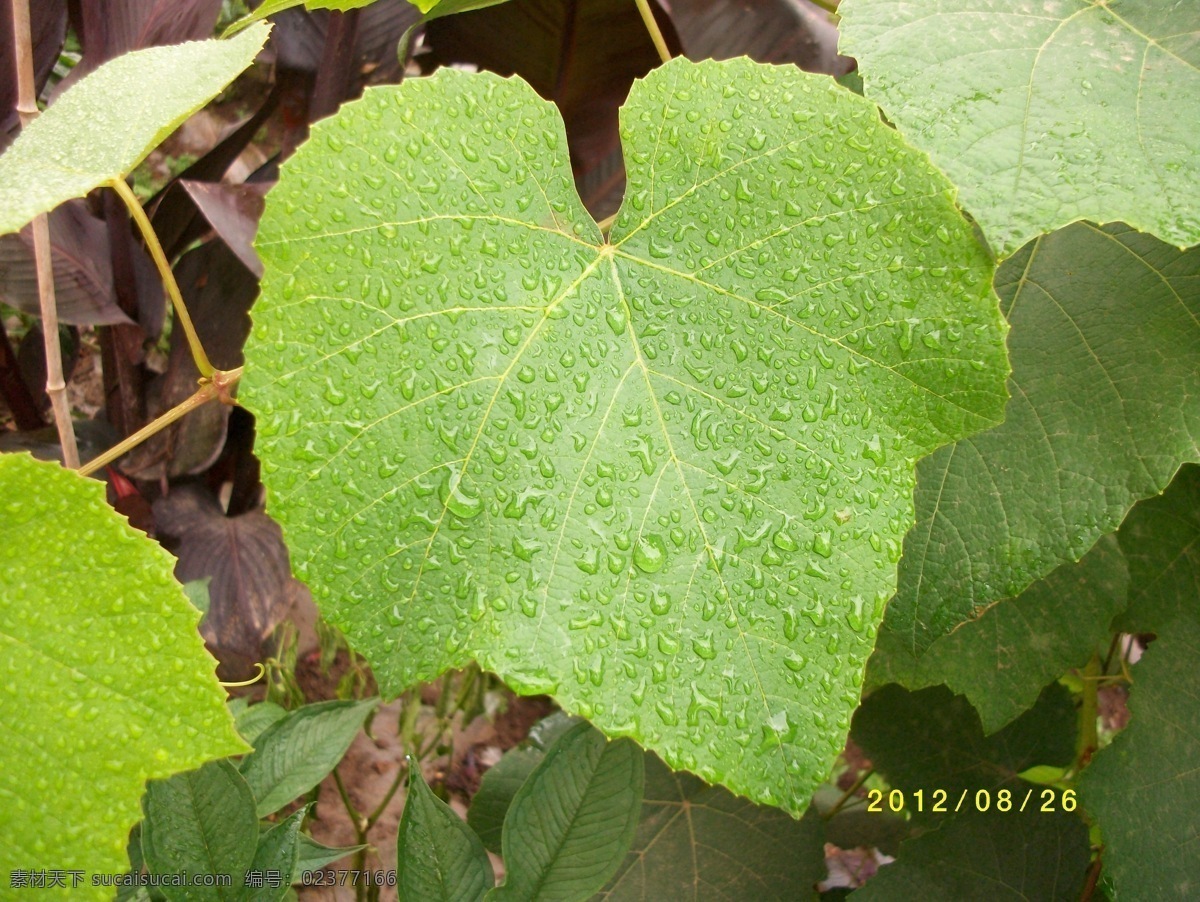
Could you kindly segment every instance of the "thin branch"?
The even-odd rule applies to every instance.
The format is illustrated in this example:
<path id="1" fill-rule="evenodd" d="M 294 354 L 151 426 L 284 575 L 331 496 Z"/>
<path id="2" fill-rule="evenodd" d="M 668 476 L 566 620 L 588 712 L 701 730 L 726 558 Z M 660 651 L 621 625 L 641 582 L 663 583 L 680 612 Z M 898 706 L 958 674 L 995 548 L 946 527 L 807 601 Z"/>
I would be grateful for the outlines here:
<path id="1" fill-rule="evenodd" d="M 31 223 L 45 351 L 47 377 L 46 392 L 51 404 L 62 450 L 64 466 L 73 469 L 79 466 L 79 458 L 63 374 L 48 223 L 45 214 L 40 214 Z M 13 42 L 17 76 L 17 109 L 23 129 L 38 115 L 33 65 L 33 55 L 28 0 L 12 0 Z"/>
<path id="2" fill-rule="evenodd" d="M 635 0 L 637 7 L 653 43 L 663 63 L 669 62 L 673 58 L 652 11 L 649 0 Z"/>
<path id="3" fill-rule="evenodd" d="M 196 366 L 203 377 L 211 377 L 215 371 L 204 350 L 166 256 L 150 221 L 136 196 L 123 178 L 115 178 L 107 183 L 123 200 L 139 230 L 146 246 L 157 267 L 168 295 L 174 307 L 176 316 L 185 333 Z"/>
<path id="4" fill-rule="evenodd" d="M 79 468 L 81 475 L 87 476 L 115 461 L 144 441 L 195 409 L 213 400 L 220 400 L 230 404 L 232 388 L 240 378 L 242 370 L 238 369 L 216 372 L 212 381 L 205 381 L 195 393 L 84 466 Z"/>

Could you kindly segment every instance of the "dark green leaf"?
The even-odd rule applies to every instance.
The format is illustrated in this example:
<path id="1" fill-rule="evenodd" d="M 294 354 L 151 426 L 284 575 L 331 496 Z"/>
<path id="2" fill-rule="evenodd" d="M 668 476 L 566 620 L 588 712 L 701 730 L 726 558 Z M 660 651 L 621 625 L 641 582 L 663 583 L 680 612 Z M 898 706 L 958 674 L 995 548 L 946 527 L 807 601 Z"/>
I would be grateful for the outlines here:
<path id="1" fill-rule="evenodd" d="M 843 51 L 859 60 L 868 96 L 879 101 L 888 117 L 958 183 L 963 202 L 1004 257 L 1032 238 L 1081 219 L 1127 222 L 1181 248 L 1200 242 L 1200 154 L 1196 153 L 1194 123 L 1200 119 L 1200 4 L 1160 0 L 1134 2 L 971 0 L 902 3 L 891 0 L 847 0 L 839 6 Z"/>
<path id="2" fill-rule="evenodd" d="M 1104 534 L 1114 531 L 1136 501 L 1162 492 L 1182 462 L 1200 458 L 1200 247 L 1183 253 L 1120 224 L 1100 228 L 1081 222 L 1031 243 L 998 270 L 995 285 L 1013 329 L 1008 341 L 1014 367 L 1005 424 L 937 452 L 918 466 L 917 527 L 906 537 L 896 597 L 889 605 L 883 631 L 897 634 L 913 653 L 922 653 L 935 640 L 1004 598 L 1012 597 L 1065 562 L 1077 560 Z"/>
<path id="3" fill-rule="evenodd" d="M 501 760 L 484 774 L 478 791 L 473 797 L 467 813 L 467 821 L 487 849 L 496 854 L 501 854 L 503 824 L 513 798 L 538 764 L 543 760 L 545 753 L 540 748 L 512 749 L 504 755 Z"/>
<path id="4" fill-rule="evenodd" d="M 435 796 L 425 783 L 418 766 L 410 766 L 411 776 L 403 816 L 399 829 L 397 853 L 397 876 L 400 898 L 430 902 L 478 902 L 494 883 L 494 877 L 486 851 L 475 834 L 450 807 Z"/>
<path id="5" fill-rule="evenodd" d="M 506 870 L 505 882 L 488 897 L 516 902 L 587 899 L 604 885 L 620 864 L 630 846 L 638 821 L 643 784 L 643 752 L 628 738 L 610 742 L 590 724 L 580 723 L 560 737 L 514 797 L 504 824 L 503 854 Z"/>
<path id="6" fill-rule="evenodd" d="M 942 684 L 967 697 L 979 713 L 985 733 L 992 733 L 1006 725 L 1035 703 L 1042 688 L 1074 667 L 1084 666 L 1094 653 L 1104 654 L 1110 640 L 1112 618 L 1126 606 L 1130 576 L 1115 537 L 1104 537 L 1078 564 L 1065 564 L 1015 598 L 995 604 L 980 617 L 936 641 L 919 660 L 912 657 L 896 632 L 882 629 L 870 666 L 867 683 L 877 685 L 895 681 L 912 690 Z"/>
<path id="7" fill-rule="evenodd" d="M 306 834 L 301 833 L 299 839 L 299 849 L 296 873 L 302 874 L 307 871 L 315 871 L 320 870 L 337 861 L 364 848 L 363 845 L 336 848 L 326 846 L 314 840 Z"/>
<path id="8" fill-rule="evenodd" d="M 172 901 L 227 900 L 240 898 L 242 876 L 254 859 L 258 836 L 258 824 L 250 788 L 231 762 L 219 759 L 198 770 L 184 773 L 163 781 L 152 781 L 147 787 L 144 803 L 145 817 L 142 827 L 142 846 L 144 858 L 150 873 L 163 876 L 184 875 L 184 886 L 163 886 L 158 889 Z M 235 885 L 231 887 L 192 885 L 192 877 L 230 875 Z"/>
<path id="9" fill-rule="evenodd" d="M 1120 898 L 1190 899 L 1200 887 L 1196 864 L 1200 847 L 1200 748 L 1196 731 L 1200 678 L 1200 559 L 1200 466 L 1183 467 L 1162 496 L 1137 504 L 1117 535 L 1131 571 L 1130 608 L 1117 620 L 1121 628 L 1158 634 L 1134 669 L 1129 699 L 1130 725 L 1109 746 L 1097 752 L 1080 780 L 1080 796 L 1085 808 L 1098 825 L 1105 845 L 1104 872 Z"/>
<path id="10" fill-rule="evenodd" d="M 775 808 L 758 806 L 719 787 L 711 787 L 687 772 L 673 772 L 652 754 L 645 754 L 645 791 L 636 834 L 628 854 L 598 898 L 608 900 L 660 900 L 704 902 L 717 899 L 770 901 L 807 899 L 813 886 L 825 876 L 823 821 L 814 807 L 799 821 Z"/>
<path id="11" fill-rule="evenodd" d="M 911 693 L 892 684 L 870 695 L 855 714 L 852 736 L 892 787 L 906 793 L 905 809 L 916 813 L 915 791 L 922 790 L 924 814 L 932 813 L 932 791 L 944 790 L 947 796 L 946 807 L 953 812 L 964 791 L 1008 789 L 1022 800 L 1026 791 L 1032 789 L 1029 806 L 1039 799 L 1038 790 L 1016 776 L 1033 765 L 1066 765 L 1074 759 L 1075 711 L 1068 691 L 1056 684 L 1046 688 L 1035 706 L 1001 731 L 985 737 L 977 713 L 968 701 L 942 686 Z"/>
<path id="12" fill-rule="evenodd" d="M 308 705 L 291 712 L 265 729 L 257 739 L 254 751 L 242 761 L 241 770 L 255 797 L 259 818 L 275 812 L 319 783 L 340 761 L 378 700 L 369 700 L 363 702 L 331 701 Z"/>
<path id="13" fill-rule="evenodd" d="M 958 902 L 991 902 L 1035 900 L 1047 902 L 1074 902 L 1079 899 L 1089 861 L 1088 829 L 1077 815 L 1027 808 L 1025 812 L 964 812 L 946 820 L 938 828 L 902 843 L 897 860 L 883 868 L 852 896 L 863 902 L 890 902 L 894 900 L 954 900 Z"/>
<path id="14" fill-rule="evenodd" d="M 522 693 L 550 693 L 609 732 L 637 737 L 670 762 L 758 800 L 801 812 L 840 749 L 911 516 L 913 460 L 942 444 L 998 421 L 1004 401 L 1003 326 L 990 289 L 990 263 L 952 203 L 950 185 L 879 120 L 877 108 L 823 78 L 741 60 L 697 65 L 678 60 L 637 82 L 622 115 L 631 186 L 607 244 L 575 195 L 559 116 L 520 82 L 447 70 L 373 93 L 315 129 L 270 196 L 258 243 L 266 269 L 241 399 L 255 410 L 272 505 L 317 603 L 367 657 L 388 694 L 474 658 Z"/>
<path id="15" fill-rule="evenodd" d="M 239 902 L 277 902 L 283 898 L 300 874 L 298 863 L 300 830 L 307 808 L 294 813 L 259 836 L 256 851 L 238 898 Z"/>

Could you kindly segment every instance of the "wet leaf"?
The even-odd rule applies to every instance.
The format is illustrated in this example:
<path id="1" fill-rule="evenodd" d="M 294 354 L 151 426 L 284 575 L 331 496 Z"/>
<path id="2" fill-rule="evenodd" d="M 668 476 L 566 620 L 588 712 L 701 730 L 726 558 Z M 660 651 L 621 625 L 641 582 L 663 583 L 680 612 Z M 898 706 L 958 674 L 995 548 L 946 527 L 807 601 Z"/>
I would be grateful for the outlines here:
<path id="1" fill-rule="evenodd" d="M 478 837 L 446 803 L 437 798 L 427 786 L 418 766 L 413 768 L 398 836 L 397 857 L 397 880 L 401 898 L 437 902 L 478 902 L 494 884 L 494 877 L 489 859 Z"/>
<path id="2" fill-rule="evenodd" d="M 1005 423 L 937 452 L 918 466 L 917 527 L 906 537 L 896 598 L 889 604 L 883 629 L 915 654 L 998 601 L 1012 597 L 1065 562 L 1079 560 L 1102 535 L 1114 531 L 1137 500 L 1162 492 L 1182 462 L 1200 459 L 1200 248 L 1182 252 L 1120 224 L 1101 228 L 1082 222 L 1032 242 L 999 268 L 994 284 L 1012 328 L 1008 341 L 1013 368 Z"/>
<path id="3" fill-rule="evenodd" d="M 911 656 L 895 632 L 882 629 L 867 677 L 870 683 L 898 682 L 912 690 L 945 683 L 950 689 L 967 697 L 979 713 L 985 733 L 994 733 L 1034 704 L 1042 688 L 1074 667 L 1083 667 L 1094 653 L 1104 654 L 1111 638 L 1110 625 L 1114 616 L 1126 607 L 1130 576 L 1114 536 L 1104 537 L 1079 563 L 1063 565 L 1016 598 L 997 603 L 978 618 L 936 641 L 919 660 Z"/>
<path id="4" fill-rule="evenodd" d="M 7 740 L 0 754 L 0 829 L 0 872 L 39 866 L 119 874 L 125 867 L 128 832 L 140 816 L 139 802 L 146 780 L 163 778 L 215 758 L 244 751 L 214 675 L 215 661 L 206 654 L 195 628 L 200 617 L 171 576 L 172 559 L 160 546 L 132 529 L 106 504 L 103 484 L 19 454 L 0 455 L 0 495 L 6 504 L 0 540 L 0 650 L 5 670 L 5 690 L 0 693 L 0 717 L 7 726 Z M 105 898 L 112 893 L 85 887 L 45 898 Z"/>
<path id="5" fill-rule="evenodd" d="M 487 895 L 489 899 L 523 902 L 549 902 L 553 900 L 585 900 L 602 887 L 617 868 L 631 845 L 638 819 L 643 785 L 643 751 L 627 738 L 610 742 L 590 724 L 580 723 L 559 737 L 513 798 L 504 822 L 503 855 L 506 872 L 505 883 Z"/>
<path id="6" fill-rule="evenodd" d="M 307 805 L 260 834 L 257 841 L 257 846 L 249 871 L 261 876 L 256 880 L 252 880 L 248 872 L 236 897 L 240 902 L 276 902 L 286 897 L 294 880 L 300 879 L 302 873 L 299 858 L 302 834 L 300 829 L 308 810 Z M 271 879 L 264 879 L 268 874 L 279 877 L 277 886 Z"/>
<path id="7" fill-rule="evenodd" d="M 371 94 L 316 129 L 269 198 L 257 246 L 267 268 L 241 398 L 256 414 L 272 513 L 283 523 L 296 567 L 326 615 L 347 632 L 389 694 L 474 658 L 524 694 L 548 693 L 613 735 L 632 735 L 675 765 L 758 800 L 801 811 L 840 749 L 911 516 L 913 461 L 941 444 L 996 422 L 1004 405 L 1003 327 L 990 286 L 990 264 L 951 202 L 948 184 L 879 120 L 876 108 L 825 79 L 739 60 L 719 64 L 672 61 L 635 86 L 622 117 L 631 188 L 606 245 L 572 189 L 561 119 L 522 83 L 448 70 Z"/>
<path id="8" fill-rule="evenodd" d="M 251 63 L 266 39 L 268 27 L 259 24 L 229 41 L 202 41 L 135 51 L 105 64 L 66 91 L 20 135 L 0 158 L 0 234 L 10 233 L 67 200 L 80 197 L 109 180 L 124 176 L 193 112 L 205 104 Z M 147 92 L 146 85 L 155 85 L 155 91 Z"/>
<path id="9" fill-rule="evenodd" d="M 959 187 L 962 201 L 1003 257 L 1033 238 L 1083 218 L 1099 222 L 1123 221 L 1181 248 L 1200 242 L 1200 209 L 1195 188 L 1200 176 L 1193 124 L 1200 118 L 1200 7 L 1192 3 L 1107 3 L 1078 0 L 1050 3 L 1035 0 L 939 0 L 933 3 L 898 3 L 893 0 L 849 0 L 841 5 L 841 51 L 858 59 L 868 95 L 913 143 L 925 149 Z"/>

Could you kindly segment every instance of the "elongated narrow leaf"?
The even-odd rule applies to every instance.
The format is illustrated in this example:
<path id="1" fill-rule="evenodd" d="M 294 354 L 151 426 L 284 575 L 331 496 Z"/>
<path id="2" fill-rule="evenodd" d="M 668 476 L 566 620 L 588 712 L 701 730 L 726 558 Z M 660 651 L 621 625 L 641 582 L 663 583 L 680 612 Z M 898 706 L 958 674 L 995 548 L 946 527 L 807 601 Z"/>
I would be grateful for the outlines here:
<path id="1" fill-rule="evenodd" d="M 268 726 L 256 739 L 254 752 L 246 757 L 241 764 L 241 772 L 253 791 L 259 816 L 264 817 L 275 812 L 314 786 L 327 776 L 341 759 L 377 702 L 369 700 L 364 702 L 332 701 L 303 706 Z"/>
<path id="2" fill-rule="evenodd" d="M 272 515 L 282 522 L 296 568 L 327 615 L 349 634 L 389 694 L 474 658 L 523 693 L 550 693 L 609 733 L 633 735 L 671 763 L 758 800 L 801 811 L 840 749 L 912 512 L 913 460 L 943 443 L 996 422 L 1004 406 L 1004 329 L 990 285 L 990 263 L 952 203 L 949 185 L 880 121 L 875 107 L 823 78 L 742 60 L 698 65 L 678 59 L 636 84 L 621 116 L 631 182 L 608 244 L 573 192 L 561 119 L 522 82 L 444 70 L 345 106 L 289 163 L 269 201 L 257 245 L 267 267 L 241 399 L 257 413 Z"/>
<path id="3" fill-rule="evenodd" d="M 40 214 L 71 198 L 80 197 L 109 180 L 125 175 L 192 113 L 208 102 L 254 60 L 270 29 L 258 24 L 232 40 L 193 42 L 132 52 L 105 64 L 63 93 L 40 117 L 27 127 L 0 158 L 0 235 L 13 232 Z"/>
<path id="4" fill-rule="evenodd" d="M 182 886 L 160 886 L 160 891 L 170 900 L 220 901 L 241 898 L 243 875 L 254 859 L 258 840 L 258 824 L 251 790 L 234 765 L 227 760 L 218 760 L 202 768 L 149 784 L 144 802 L 145 816 L 141 833 L 143 854 L 149 872 L 162 877 L 181 878 Z M 231 878 L 231 886 L 222 886 L 219 878 L 225 874 Z"/>
<path id="5" fill-rule="evenodd" d="M 895 681 L 913 690 L 943 684 L 968 698 L 980 716 L 985 734 L 997 731 L 1035 703 L 1042 688 L 1074 667 L 1083 667 L 1094 653 L 1104 654 L 1111 638 L 1110 625 L 1114 616 L 1125 608 L 1130 581 L 1129 573 L 1115 537 L 1104 537 L 1080 563 L 1063 565 L 1016 598 L 996 604 L 975 621 L 969 622 L 937 641 L 918 659 L 911 656 L 895 632 L 882 629 L 868 674 L 868 682 L 877 685 Z"/>
<path id="6" fill-rule="evenodd" d="M 7 728 L 0 756 L 0 875 L 6 887 L 14 868 L 80 869 L 90 873 L 123 872 L 127 835 L 140 816 L 139 802 L 147 779 L 158 779 L 243 750 L 214 674 L 215 662 L 206 652 L 196 630 L 199 616 L 171 575 L 172 559 L 159 545 L 133 529 L 106 504 L 103 484 L 21 454 L 0 454 L 0 496 L 5 514 L 0 525 L 0 656 L 4 677 L 0 700 L 0 720 Z M 89 886 L 45 892 L 46 898 L 105 898 L 112 893 Z"/>
<path id="7" fill-rule="evenodd" d="M 247 742 L 253 745 L 257 739 L 268 727 L 287 716 L 287 711 L 279 705 L 268 701 L 264 701 L 235 712 L 235 721 L 238 732 Z"/>
<path id="8" fill-rule="evenodd" d="M 397 852 L 397 876 L 400 898 L 433 902 L 478 902 L 494 884 L 494 877 L 487 854 L 478 837 L 447 804 L 438 799 L 427 786 L 418 767 L 414 766 L 399 830 Z"/>
<path id="9" fill-rule="evenodd" d="M 995 286 L 1012 327 L 1009 344 L 1013 367 L 1006 421 L 1001 426 L 939 451 L 918 466 L 917 526 L 906 538 L 896 597 L 889 605 L 884 627 L 914 654 L 1000 600 L 1014 596 L 1064 562 L 1077 560 L 1104 534 L 1114 531 L 1136 501 L 1162 492 L 1182 462 L 1200 459 L 1200 248 L 1182 252 L 1120 224 L 1100 228 L 1082 222 L 1035 241 L 999 268 Z"/>
<path id="10" fill-rule="evenodd" d="M 809 898 L 814 885 L 825 876 L 824 824 L 814 805 L 800 821 L 774 808 L 758 806 L 684 772 L 673 772 L 654 756 L 646 752 L 644 800 L 633 844 L 612 878 L 596 898 L 606 900 L 671 900 L 675 902 L 705 902 L 709 900 L 788 900 Z"/>
<path id="11" fill-rule="evenodd" d="M 1073 902 L 1080 898 L 1089 862 L 1088 828 L 1077 815 L 1058 811 L 1044 812 L 1038 806 L 1024 810 L 974 812 L 957 815 L 931 832 L 925 833 L 902 844 L 896 861 L 884 867 L 853 895 L 856 902 L 888 902 L 917 899 L 952 899 L 958 902 L 1017 902 L 1034 899 L 1049 902 Z"/>
<path id="12" fill-rule="evenodd" d="M 1140 662 L 1135 665 L 1129 699 L 1130 725 L 1106 748 L 1098 751 L 1080 781 L 1082 804 L 1099 827 L 1105 846 L 1104 867 L 1118 898 L 1190 899 L 1200 888 L 1196 863 L 1200 858 L 1200 748 L 1196 730 L 1200 680 L 1200 527 L 1200 466 L 1183 467 L 1163 496 L 1139 503 L 1123 523 L 1118 538 L 1129 564 L 1131 581 L 1130 607 L 1117 622 L 1122 628 L 1156 633 Z"/>
<path id="13" fill-rule="evenodd" d="M 375 0 L 266 0 L 249 14 L 231 25 L 225 32 L 226 37 L 237 34 L 256 22 L 289 9 L 302 6 L 309 11 L 328 10 L 342 12 L 362 8 L 371 4 Z M 409 0 L 417 8 L 426 20 L 498 4 L 505 0 Z"/>
<path id="14" fill-rule="evenodd" d="M 915 3 L 892 0 L 848 0 L 839 6 L 843 52 L 858 59 L 867 93 L 910 140 L 927 151 L 960 188 L 962 200 L 1004 257 L 1031 239 L 1080 219 L 1126 222 L 1181 248 L 1200 242 L 1200 155 L 1196 151 L 1194 124 L 1200 117 L 1200 5 L 1166 0 L 1097 3 L 1090 0 L 933 0 Z"/>
<path id="15" fill-rule="evenodd" d="M 633 742 L 623 739 L 610 742 L 590 724 L 579 724 L 560 737 L 515 796 L 504 823 L 503 854 L 506 870 L 506 882 L 488 897 L 523 902 L 586 900 L 606 883 L 620 864 L 630 846 L 639 817 L 643 786 L 643 753 Z"/>

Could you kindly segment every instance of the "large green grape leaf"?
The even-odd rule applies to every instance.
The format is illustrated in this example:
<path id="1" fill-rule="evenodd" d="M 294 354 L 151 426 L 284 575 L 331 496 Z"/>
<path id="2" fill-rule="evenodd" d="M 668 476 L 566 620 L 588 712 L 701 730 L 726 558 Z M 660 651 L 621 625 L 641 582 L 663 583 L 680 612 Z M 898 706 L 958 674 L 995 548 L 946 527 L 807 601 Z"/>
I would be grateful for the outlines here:
<path id="1" fill-rule="evenodd" d="M 1008 256 L 1032 238 L 1083 218 L 1099 222 L 1124 221 L 1181 248 L 1200 242 L 1200 155 L 1196 149 L 1195 124 L 1200 118 L 1200 4 L 1167 0 L 849 0 L 841 5 L 841 51 L 859 60 L 866 92 L 913 143 L 926 150 L 960 188 L 962 200 L 1002 256 Z"/>
<path id="2" fill-rule="evenodd" d="M 1081 222 L 1032 242 L 999 268 L 994 284 L 1012 328 L 1008 341 L 1013 366 L 1006 420 L 1002 425 L 937 452 L 919 465 L 916 498 L 918 526 L 906 537 L 897 595 L 889 605 L 883 632 L 897 634 L 887 640 L 919 656 L 934 641 L 1001 600 L 1015 596 L 1065 562 L 1078 560 L 1102 535 L 1114 531 L 1135 502 L 1163 491 L 1182 462 L 1200 459 L 1200 247 L 1184 252 L 1116 223 L 1102 228 Z"/>
<path id="3" fill-rule="evenodd" d="M 265 41 L 270 28 L 259 23 L 229 41 L 200 41 L 133 51 L 104 64 L 65 91 L 43 114 L 25 128 L 0 159 L 0 235 L 16 231 L 36 216 L 128 173 L 189 116 L 209 101 L 253 61 Z"/>
<path id="4" fill-rule="evenodd" d="M 1004 326 L 990 288 L 990 262 L 953 205 L 950 185 L 878 118 L 875 107 L 823 78 L 743 61 L 696 64 L 676 60 L 637 84 L 621 117 L 631 181 L 608 244 L 574 193 L 560 117 L 523 82 L 449 71 L 372 93 L 323 126 L 286 167 L 269 203 L 257 244 L 266 266 L 242 398 L 256 413 L 272 512 L 282 521 L 297 568 L 323 609 L 369 658 L 386 693 L 475 658 L 523 693 L 547 692 L 612 735 L 631 735 L 675 765 L 757 799 L 800 811 L 841 747 L 912 513 L 913 459 L 997 420 L 1004 404 Z"/>
<path id="5" fill-rule="evenodd" d="M 22 455 L 0 455 L 0 493 L 6 509 L 0 528 L 0 718 L 7 736 L 0 754 L 0 877 L 7 888 L 13 870 L 55 868 L 114 874 L 125 870 L 128 832 L 139 817 L 144 782 L 198 766 L 210 759 L 244 752 L 214 673 L 215 666 L 197 631 L 199 617 L 172 576 L 173 557 L 107 506 L 103 484 Z M 106 898 L 112 891 L 92 890 L 88 876 L 84 887 L 62 889 L 61 898 Z"/>
<path id="6" fill-rule="evenodd" d="M 1099 827 L 1105 845 L 1104 868 L 1115 889 L 1114 898 L 1191 899 L 1200 891 L 1200 819 L 1200 738 L 1197 734 L 1200 688 L 1200 593 L 1200 557 L 1195 550 L 1200 541 L 1200 519 L 1197 515 L 1197 500 L 1200 496 L 1200 467 L 1184 467 L 1163 496 L 1138 504 L 1120 529 L 1119 540 L 1130 564 L 1131 604 L 1123 619 L 1130 628 L 1158 633 L 1132 671 L 1133 679 L 1129 700 L 1130 724 L 1107 748 L 1098 751 L 1080 781 L 1082 804 Z"/>
<path id="7" fill-rule="evenodd" d="M 943 684 L 968 698 L 980 716 L 985 733 L 993 734 L 1034 704 L 1042 688 L 1074 667 L 1084 666 L 1095 652 L 1103 654 L 1110 641 L 1110 622 L 1126 606 L 1130 575 L 1115 536 L 1105 536 L 1079 563 L 1065 564 L 1031 586 L 1018 597 L 992 606 L 981 616 L 936 641 L 919 659 L 910 655 L 896 632 L 881 629 L 868 672 L 868 685 L 896 682 L 914 690 Z"/>

